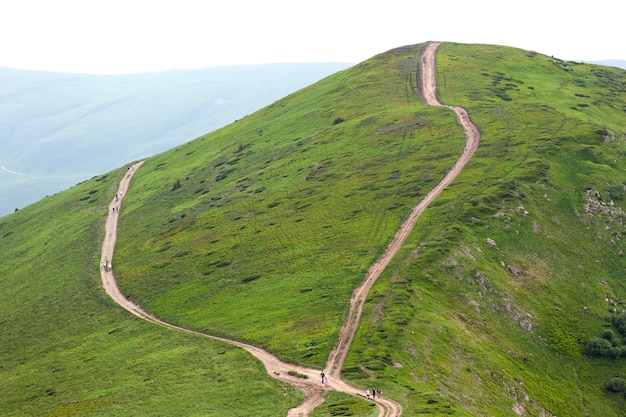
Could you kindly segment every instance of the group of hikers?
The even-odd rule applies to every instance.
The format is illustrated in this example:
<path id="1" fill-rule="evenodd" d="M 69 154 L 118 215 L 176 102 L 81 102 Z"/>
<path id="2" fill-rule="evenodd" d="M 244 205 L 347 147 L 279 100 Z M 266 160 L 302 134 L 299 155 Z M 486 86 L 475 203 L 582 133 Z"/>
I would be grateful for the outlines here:
<path id="1" fill-rule="evenodd" d="M 103 270 L 107 272 L 111 272 L 112 270 L 112 264 L 110 260 L 104 259 L 103 261 L 102 259 L 100 266 L 101 270 Z"/>
<path id="2" fill-rule="evenodd" d="M 369 390 L 365 390 L 365 395 L 366 399 L 369 399 L 370 397 L 370 393 L 371 392 L 372 399 L 375 399 L 377 394 L 379 397 L 379 399 L 382 395 L 382 391 L 380 387 L 376 388 L 373 388 L 371 391 Z"/>
<path id="3" fill-rule="evenodd" d="M 120 192 L 115 194 L 115 202 L 118 202 L 122 197 L 122 193 L 120 190 Z M 112 212 L 115 213 L 119 213 L 119 206 L 113 206 L 112 208 Z"/>
<path id="4" fill-rule="evenodd" d="M 379 399 L 382 395 L 382 391 L 380 387 L 376 388 L 374 388 L 370 390 L 369 389 L 365 390 L 365 395 L 366 399 L 370 400 L 370 395 L 373 400 L 375 400 L 377 395 L 378 395 Z M 323 370 L 322 370 L 320 375 L 321 377 L 321 383 L 323 384 L 327 381 L 327 377 Z"/>

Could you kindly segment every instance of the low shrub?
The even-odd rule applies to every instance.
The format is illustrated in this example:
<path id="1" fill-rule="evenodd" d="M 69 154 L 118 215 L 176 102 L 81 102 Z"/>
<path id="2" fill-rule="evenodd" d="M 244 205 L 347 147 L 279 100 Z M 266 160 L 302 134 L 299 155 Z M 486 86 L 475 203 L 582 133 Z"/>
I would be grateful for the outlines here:
<path id="1" fill-rule="evenodd" d="M 606 387 L 607 390 L 611 392 L 623 392 L 626 385 L 626 381 L 623 377 L 619 376 L 616 376 L 607 382 Z"/>

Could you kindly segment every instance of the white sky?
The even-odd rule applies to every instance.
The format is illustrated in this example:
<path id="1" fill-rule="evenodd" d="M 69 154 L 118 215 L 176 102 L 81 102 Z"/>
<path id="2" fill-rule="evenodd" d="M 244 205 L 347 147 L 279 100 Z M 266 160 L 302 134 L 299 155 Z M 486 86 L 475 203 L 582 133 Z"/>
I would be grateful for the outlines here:
<path id="1" fill-rule="evenodd" d="M 146 72 L 178 68 L 197 68 L 237 64 L 336 61 L 356 63 L 392 48 L 434 40 L 468 43 L 485 43 L 518 47 L 569 60 L 626 59 L 626 26 L 620 0 L 597 0 L 589 2 L 575 2 L 560 0 L 527 0 L 523 1 L 487 0 L 381 0 L 369 2 L 356 0 L 94 0 L 0 0 L 0 66 L 25 69 L 102 74 Z"/>

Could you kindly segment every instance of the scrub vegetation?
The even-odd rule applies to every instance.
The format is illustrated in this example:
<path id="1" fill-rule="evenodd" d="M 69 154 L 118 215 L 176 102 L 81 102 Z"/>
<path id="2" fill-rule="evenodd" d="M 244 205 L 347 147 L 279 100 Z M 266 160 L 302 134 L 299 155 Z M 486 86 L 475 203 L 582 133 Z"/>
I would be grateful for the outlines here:
<path id="1" fill-rule="evenodd" d="M 624 361 L 585 354 L 585 344 L 613 327 L 606 315 L 621 315 L 626 292 L 624 253 L 626 72 L 612 68 L 564 62 L 528 51 L 482 45 L 442 44 L 437 58 L 440 101 L 465 107 L 483 133 L 480 148 L 461 174 L 422 216 L 411 236 L 371 291 L 342 375 L 363 389 L 376 387 L 403 404 L 404 415 L 511 416 L 526 415 L 619 416 L 626 405 L 623 390 Z M 323 368 L 346 314 L 351 292 L 384 249 L 413 205 L 438 182 L 461 154 L 465 139 L 450 110 L 423 105 L 416 90 L 421 44 L 389 51 L 316 83 L 226 127 L 147 160 L 135 176 L 121 212 L 114 266 L 120 287 L 126 296 L 168 322 L 260 345 L 286 360 Z M 0 340 L 0 415 L 285 415 L 303 396 L 274 380 L 245 351 L 141 322 L 114 305 L 100 289 L 98 263 L 106 207 L 126 166 L 48 198 L 0 220 L 0 284 L 0 322 L 7 333 Z M 329 392 L 325 403 L 315 411 L 314 416 L 348 415 L 370 417 L 377 412 L 367 401 Z"/>

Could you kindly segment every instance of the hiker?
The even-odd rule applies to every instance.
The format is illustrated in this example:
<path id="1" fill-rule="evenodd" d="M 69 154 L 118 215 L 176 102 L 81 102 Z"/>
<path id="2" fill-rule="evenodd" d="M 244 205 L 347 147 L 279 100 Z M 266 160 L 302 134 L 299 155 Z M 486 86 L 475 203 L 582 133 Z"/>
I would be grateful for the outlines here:
<path id="1" fill-rule="evenodd" d="M 105 270 L 106 268 L 106 260 L 102 260 L 104 261 L 101 261 L 100 268 L 101 270 Z"/>
<path id="2" fill-rule="evenodd" d="M 380 398 L 382 394 L 382 391 L 380 387 L 377 388 L 377 393 L 379 397 Z"/>
<path id="3" fill-rule="evenodd" d="M 365 395 L 366 399 L 369 399 L 370 392 L 369 389 L 367 390 L 365 390 Z"/>
<path id="4" fill-rule="evenodd" d="M 325 374 L 323 370 L 320 375 L 321 375 L 321 380 L 322 384 L 324 384 L 326 375 Z"/>
<path id="5" fill-rule="evenodd" d="M 108 261 L 107 266 L 107 272 L 111 272 L 112 270 L 112 265 L 111 261 Z"/>
<path id="6" fill-rule="evenodd" d="M 376 389 L 374 389 L 376 388 L 372 389 L 372 399 L 375 399 L 376 397 Z"/>

